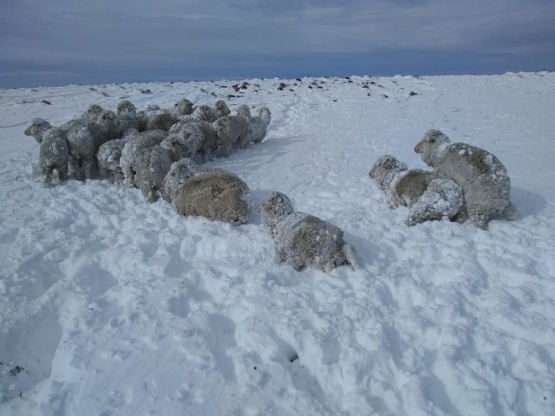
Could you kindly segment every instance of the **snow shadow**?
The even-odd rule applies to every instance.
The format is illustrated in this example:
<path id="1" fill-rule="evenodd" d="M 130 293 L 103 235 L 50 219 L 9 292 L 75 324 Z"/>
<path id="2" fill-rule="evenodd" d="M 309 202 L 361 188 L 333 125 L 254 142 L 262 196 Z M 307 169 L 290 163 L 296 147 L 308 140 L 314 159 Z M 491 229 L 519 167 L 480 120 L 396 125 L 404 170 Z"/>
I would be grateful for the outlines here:
<path id="1" fill-rule="evenodd" d="M 536 215 L 543 211 L 547 205 L 547 201 L 539 195 L 527 190 L 519 188 L 511 187 L 511 200 L 516 207 L 517 211 L 516 219 L 523 218 Z"/>

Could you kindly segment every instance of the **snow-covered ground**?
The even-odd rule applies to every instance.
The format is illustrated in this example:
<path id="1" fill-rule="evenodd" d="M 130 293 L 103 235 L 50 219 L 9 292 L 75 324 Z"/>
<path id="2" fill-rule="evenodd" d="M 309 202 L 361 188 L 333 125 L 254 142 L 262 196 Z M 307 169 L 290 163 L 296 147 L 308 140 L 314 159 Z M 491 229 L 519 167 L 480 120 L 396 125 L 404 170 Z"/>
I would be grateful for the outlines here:
<path id="1" fill-rule="evenodd" d="M 232 87 L 237 81 L 100 85 L 0 90 L 0 415 L 260 415 L 271 416 L 294 415 L 495 415 L 544 416 L 555 414 L 555 116 L 555 72 L 485 76 L 305 78 L 301 80 L 253 79 L 238 93 Z M 138 190 L 114 185 L 107 180 L 69 181 L 47 189 L 40 185 L 37 143 L 22 133 L 32 117 L 43 117 L 56 126 L 80 114 L 93 102 L 112 109 L 125 97 L 141 109 L 152 103 L 168 108 L 183 97 L 197 104 L 211 104 L 223 97 L 234 111 L 240 104 L 269 107 L 274 115 L 265 142 L 208 163 L 237 173 L 249 185 L 256 205 L 275 189 L 289 195 L 298 210 L 308 212 L 341 227 L 357 251 L 362 270 L 341 267 L 328 274 L 311 269 L 299 272 L 275 261 L 272 243 L 254 210 L 250 224 L 237 227 L 198 218 L 181 218 L 165 200 L 148 205 Z M 439 128 L 452 138 L 487 149 L 505 163 L 512 181 L 512 199 L 519 212 L 514 222 L 493 219 L 487 232 L 466 223 L 430 222 L 408 228 L 404 223 L 408 208 L 390 209 L 367 173 L 378 156 L 390 153 L 413 168 L 425 166 L 413 148 L 429 128 Z"/>

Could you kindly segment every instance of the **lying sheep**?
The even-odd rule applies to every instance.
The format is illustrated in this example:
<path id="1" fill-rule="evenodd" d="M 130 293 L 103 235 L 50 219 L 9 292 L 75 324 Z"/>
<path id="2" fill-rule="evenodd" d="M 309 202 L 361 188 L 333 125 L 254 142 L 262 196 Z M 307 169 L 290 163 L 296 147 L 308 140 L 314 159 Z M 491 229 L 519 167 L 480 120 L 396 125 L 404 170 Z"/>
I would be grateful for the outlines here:
<path id="1" fill-rule="evenodd" d="M 464 200 L 462 188 L 452 180 L 438 173 L 419 169 L 407 170 L 406 164 L 389 155 L 384 155 L 377 160 L 369 173 L 369 177 L 375 180 L 378 186 L 385 194 L 386 200 L 391 207 L 406 206 L 410 208 L 408 217 L 405 222 L 409 227 L 425 221 L 447 219 L 461 222 L 465 219 L 464 208 Z"/>
<path id="2" fill-rule="evenodd" d="M 138 156 L 135 166 L 135 171 L 134 182 L 141 191 L 147 202 L 150 203 L 157 201 L 163 187 L 163 181 L 170 169 L 173 162 L 177 160 L 181 159 L 181 149 L 175 137 L 169 136 L 158 145 L 144 149 Z"/>
<path id="3" fill-rule="evenodd" d="M 120 166 L 124 176 L 124 184 L 129 187 L 134 187 L 135 185 L 134 179 L 136 171 L 136 166 L 139 154 L 145 149 L 152 147 L 161 143 L 169 134 L 164 131 L 155 130 L 151 131 L 144 131 L 135 136 L 130 137 L 125 144 L 122 150 L 120 161 Z"/>
<path id="4" fill-rule="evenodd" d="M 325 272 L 329 272 L 339 265 L 350 264 L 354 270 L 359 267 L 356 258 L 356 252 L 353 246 L 344 242 L 343 237 L 343 231 L 338 227 L 311 215 L 301 212 L 295 212 L 292 202 L 285 194 L 278 192 L 273 192 L 265 201 L 260 204 L 258 209 L 260 213 L 265 227 L 272 237 L 275 245 L 277 258 L 280 262 L 284 262 L 298 271 L 308 267 L 315 267 Z"/>
<path id="5" fill-rule="evenodd" d="M 251 195 L 247 184 L 235 174 L 219 169 L 213 169 L 197 175 L 189 179 L 178 189 L 173 200 L 174 207 L 179 214 L 186 216 L 201 216 L 213 221 L 221 221 L 237 225 L 244 224 L 249 221 L 251 206 Z"/>
<path id="6" fill-rule="evenodd" d="M 491 215 L 498 214 L 509 220 L 515 219 L 516 209 L 510 200 L 510 180 L 506 168 L 495 156 L 483 149 L 464 143 L 451 143 L 448 137 L 439 130 L 432 129 L 427 131 L 424 137 L 415 147 L 415 152 L 421 154 L 422 160 L 436 171 L 452 179 L 463 189 L 467 210 L 468 217 L 471 222 L 480 228 L 487 229 Z"/>
<path id="7" fill-rule="evenodd" d="M 43 186 L 49 186 L 52 181 L 54 171 L 56 171 L 60 182 L 66 180 L 68 176 L 68 147 L 65 132 L 59 128 L 52 128 L 45 132 L 39 147 L 39 163 L 43 180 Z"/>
<path id="8" fill-rule="evenodd" d="M 177 161 L 172 163 L 169 171 L 163 181 L 163 185 L 161 191 L 163 197 L 166 201 L 171 202 L 173 201 L 178 191 L 187 180 L 198 174 L 207 171 L 189 158 L 184 157 Z"/>

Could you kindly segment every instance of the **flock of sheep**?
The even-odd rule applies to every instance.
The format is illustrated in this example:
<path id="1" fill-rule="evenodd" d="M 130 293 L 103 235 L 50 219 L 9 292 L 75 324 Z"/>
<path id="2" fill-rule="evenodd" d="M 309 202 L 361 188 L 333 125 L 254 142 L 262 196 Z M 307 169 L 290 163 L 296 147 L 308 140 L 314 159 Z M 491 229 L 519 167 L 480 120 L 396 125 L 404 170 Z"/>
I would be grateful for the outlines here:
<path id="1" fill-rule="evenodd" d="M 97 168 L 103 176 L 141 190 L 147 202 L 154 202 L 161 196 L 173 205 L 178 213 L 185 216 L 200 216 L 237 225 L 248 223 L 251 212 L 251 195 L 247 184 L 235 174 L 221 169 L 207 169 L 200 164 L 215 155 L 227 157 L 234 150 L 243 149 L 250 143 L 260 143 L 264 138 L 271 119 L 271 111 L 266 107 L 258 108 L 258 116 L 252 116 L 248 105 L 239 106 L 234 116 L 223 100 L 216 101 L 214 108 L 204 104 L 195 107 L 188 99 L 181 99 L 170 109 L 161 109 L 156 105 L 139 112 L 131 102 L 122 99 L 117 107 L 117 113 L 92 104 L 81 116 L 58 127 L 53 127 L 45 119 L 33 119 L 24 133 L 39 142 L 39 161 L 44 186 L 50 185 L 55 171 L 60 181 L 66 180 L 70 172 L 78 179 L 89 178 Z M 485 150 L 463 143 L 451 143 L 448 137 L 439 130 L 429 130 L 414 149 L 433 170 L 408 169 L 406 164 L 389 155 L 379 157 L 368 174 L 383 192 L 389 205 L 394 208 L 402 205 L 410 208 L 406 224 L 413 225 L 426 221 L 447 219 L 460 222 L 467 219 L 479 228 L 486 229 L 491 215 L 501 215 L 508 219 L 514 219 L 516 210 L 510 199 L 510 179 L 504 166 L 497 158 Z M 340 265 L 351 265 L 353 269 L 358 268 L 355 248 L 344 241 L 342 229 L 309 214 L 295 211 L 291 201 L 284 193 L 274 192 L 257 207 L 265 228 L 273 239 L 278 261 L 284 262 L 298 271 L 311 266 L 327 272 Z"/>

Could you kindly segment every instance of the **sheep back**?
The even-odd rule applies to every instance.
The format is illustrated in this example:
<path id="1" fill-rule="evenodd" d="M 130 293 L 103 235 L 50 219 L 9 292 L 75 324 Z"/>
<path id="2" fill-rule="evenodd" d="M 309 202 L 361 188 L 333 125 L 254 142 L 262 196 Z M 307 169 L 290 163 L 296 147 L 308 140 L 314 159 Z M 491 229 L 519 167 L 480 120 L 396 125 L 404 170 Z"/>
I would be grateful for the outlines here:
<path id="1" fill-rule="evenodd" d="M 247 223 L 250 217 L 251 201 L 250 191 L 246 183 L 235 174 L 218 169 L 214 169 L 190 178 L 177 192 L 173 202 L 177 212 L 185 216 L 201 216 L 210 220 L 227 222 L 236 225 Z"/>

